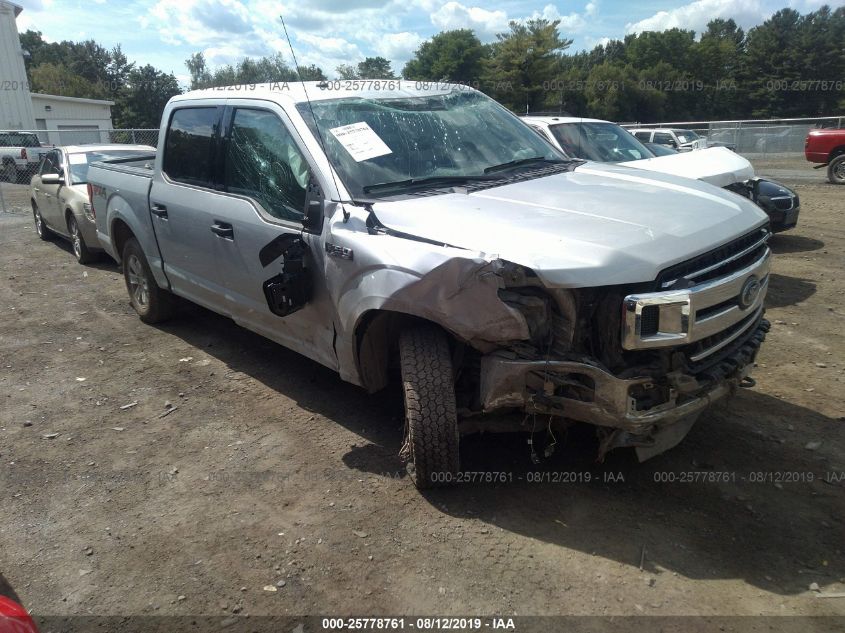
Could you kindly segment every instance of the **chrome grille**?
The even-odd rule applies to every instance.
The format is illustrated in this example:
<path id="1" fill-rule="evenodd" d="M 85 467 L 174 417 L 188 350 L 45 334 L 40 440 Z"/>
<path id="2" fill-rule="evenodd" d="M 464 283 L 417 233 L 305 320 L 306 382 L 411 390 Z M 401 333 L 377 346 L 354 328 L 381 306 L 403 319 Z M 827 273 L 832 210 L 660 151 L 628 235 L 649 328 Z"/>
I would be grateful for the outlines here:
<path id="1" fill-rule="evenodd" d="M 735 247 L 726 260 L 719 262 L 697 259 L 706 266 L 692 270 L 683 276 L 689 287 L 625 296 L 622 342 L 623 349 L 632 350 L 684 346 L 702 342 L 691 355 L 691 361 L 697 362 L 720 349 L 741 335 L 762 316 L 764 301 L 769 282 L 770 252 L 764 241 L 768 236 L 768 231 L 757 234 L 757 241 L 747 240 Z M 710 278 L 712 271 L 722 271 L 718 277 Z M 706 280 L 691 284 L 694 278 Z"/>
<path id="2" fill-rule="evenodd" d="M 706 253 L 666 269 L 658 277 L 658 286 L 661 290 L 678 286 L 680 282 L 687 280 L 682 288 L 695 283 L 699 283 L 726 275 L 741 269 L 751 262 L 758 260 L 763 252 L 768 250 L 766 244 L 771 234 L 768 228 L 763 227 Z"/>

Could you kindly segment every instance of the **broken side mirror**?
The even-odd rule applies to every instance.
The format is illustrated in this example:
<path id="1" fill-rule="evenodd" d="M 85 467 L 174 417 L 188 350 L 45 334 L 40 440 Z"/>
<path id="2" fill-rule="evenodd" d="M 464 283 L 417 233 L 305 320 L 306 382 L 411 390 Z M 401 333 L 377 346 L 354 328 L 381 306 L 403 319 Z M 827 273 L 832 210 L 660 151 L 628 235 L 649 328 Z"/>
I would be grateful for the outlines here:
<path id="1" fill-rule="evenodd" d="M 264 282 L 263 289 L 270 310 L 278 316 L 285 317 L 301 309 L 310 300 L 312 293 L 312 275 L 307 263 L 308 246 L 298 234 L 282 234 L 261 250 L 262 265 L 266 266 L 265 258 L 275 261 L 280 255 L 282 259 L 282 272 Z"/>
<path id="2" fill-rule="evenodd" d="M 320 234 L 322 230 L 324 206 L 324 197 L 320 187 L 312 175 L 306 190 L 306 199 L 304 216 L 302 222 L 304 230 L 310 233 Z"/>

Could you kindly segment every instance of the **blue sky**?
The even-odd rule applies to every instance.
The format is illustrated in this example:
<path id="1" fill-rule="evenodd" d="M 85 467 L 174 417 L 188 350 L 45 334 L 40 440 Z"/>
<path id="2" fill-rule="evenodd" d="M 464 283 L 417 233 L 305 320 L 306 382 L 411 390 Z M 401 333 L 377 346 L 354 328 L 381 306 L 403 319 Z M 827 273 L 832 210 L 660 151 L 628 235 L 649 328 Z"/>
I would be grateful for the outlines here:
<path id="1" fill-rule="evenodd" d="M 192 52 L 203 51 L 212 66 L 236 61 L 245 56 L 260 56 L 280 52 L 289 59 L 289 52 L 277 15 L 284 14 L 299 62 L 319 65 L 331 77 L 340 63 L 355 63 L 367 56 L 380 55 L 390 59 L 397 72 L 424 40 L 441 30 L 473 27 L 483 41 L 493 41 L 496 33 L 506 30 L 508 21 L 540 17 L 561 20 L 560 34 L 575 41 L 571 50 L 589 49 L 608 38 L 622 38 L 626 33 L 680 27 L 701 31 L 708 21 L 716 17 L 730 17 L 746 28 L 761 22 L 777 10 L 787 5 L 804 13 L 825 4 L 819 0 L 647 0 L 636 4 L 623 0 L 581 0 L 521 2 L 505 0 L 283 0 L 11 0 L 25 8 L 17 20 L 20 33 L 29 28 L 40 30 L 47 40 L 78 40 L 92 38 L 108 48 L 120 43 L 130 60 L 143 64 L 149 63 L 176 76 L 184 83 L 188 79 L 184 61 Z M 833 6 L 845 5 L 845 0 L 832 0 L 826 3 Z"/>

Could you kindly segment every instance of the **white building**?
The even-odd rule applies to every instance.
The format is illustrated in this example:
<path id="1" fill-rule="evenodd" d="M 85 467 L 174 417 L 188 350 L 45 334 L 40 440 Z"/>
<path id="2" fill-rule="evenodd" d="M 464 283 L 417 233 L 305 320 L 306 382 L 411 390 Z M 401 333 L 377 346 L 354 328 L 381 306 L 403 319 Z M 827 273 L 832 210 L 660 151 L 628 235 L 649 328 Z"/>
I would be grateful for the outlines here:
<path id="1" fill-rule="evenodd" d="M 111 111 L 112 101 L 79 98 L 30 93 L 24 66 L 24 53 L 21 48 L 16 19 L 23 8 L 7 0 L 0 0 L 0 129 L 11 130 L 38 130 L 42 142 L 54 144 L 75 144 L 109 142 L 108 130 L 112 130 Z"/>
<path id="2" fill-rule="evenodd" d="M 103 143 L 110 142 L 107 130 L 112 130 L 111 111 L 112 101 L 69 97 L 31 93 L 31 101 L 34 112 L 35 129 L 47 132 L 39 134 L 42 142 L 66 145 L 70 144 Z"/>
<path id="3" fill-rule="evenodd" d="M 35 121 L 20 42 L 15 18 L 23 11 L 21 7 L 5 0 L 0 0 L 0 129 L 34 129 Z"/>

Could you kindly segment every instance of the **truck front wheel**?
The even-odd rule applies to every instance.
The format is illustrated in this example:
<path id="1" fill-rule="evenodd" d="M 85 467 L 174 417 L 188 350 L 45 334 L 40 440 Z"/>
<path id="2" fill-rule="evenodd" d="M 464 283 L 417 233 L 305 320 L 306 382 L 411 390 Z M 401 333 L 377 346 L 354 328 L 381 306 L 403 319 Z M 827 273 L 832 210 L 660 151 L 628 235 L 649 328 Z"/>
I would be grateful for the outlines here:
<path id="1" fill-rule="evenodd" d="M 833 184 L 845 184 L 845 154 L 841 154 L 835 158 L 829 163 L 827 173 L 829 181 Z"/>
<path id="2" fill-rule="evenodd" d="M 133 237 L 127 240 L 122 255 L 123 272 L 131 304 L 143 322 L 153 324 L 167 320 L 171 315 L 173 310 L 172 297 L 169 292 L 159 287 L 151 271 L 145 256 L 137 240 Z"/>
<path id="3" fill-rule="evenodd" d="M 418 489 L 446 485 L 454 482 L 459 469 L 459 435 L 457 421 L 454 380 L 450 350 L 447 338 L 444 332 L 433 326 L 420 326 L 403 331 L 399 340 L 400 362 L 403 386 L 406 423 L 405 437 L 402 454 L 408 461 L 408 472 Z"/>

